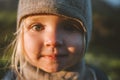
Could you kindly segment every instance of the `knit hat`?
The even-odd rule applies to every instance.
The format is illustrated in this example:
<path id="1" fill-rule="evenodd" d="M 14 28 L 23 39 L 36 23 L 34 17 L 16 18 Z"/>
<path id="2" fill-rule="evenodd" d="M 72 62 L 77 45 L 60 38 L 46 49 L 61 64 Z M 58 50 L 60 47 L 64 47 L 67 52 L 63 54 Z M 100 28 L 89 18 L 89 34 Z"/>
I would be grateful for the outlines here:
<path id="1" fill-rule="evenodd" d="M 91 3 L 90 1 L 92 0 L 19 0 L 18 8 L 17 21 L 17 28 L 18 28 L 23 18 L 31 15 L 42 14 L 52 14 L 64 16 L 76 19 L 82 22 L 84 26 L 83 26 L 86 30 L 87 31 L 86 36 L 86 45 L 88 45 L 91 35 L 92 24 L 91 15 Z"/>

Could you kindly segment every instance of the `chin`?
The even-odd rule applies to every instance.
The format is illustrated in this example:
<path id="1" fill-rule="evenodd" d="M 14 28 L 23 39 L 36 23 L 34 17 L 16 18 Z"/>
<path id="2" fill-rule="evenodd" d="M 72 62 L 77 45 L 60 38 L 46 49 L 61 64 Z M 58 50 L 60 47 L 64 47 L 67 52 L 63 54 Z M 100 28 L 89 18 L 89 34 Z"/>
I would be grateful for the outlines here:
<path id="1" fill-rule="evenodd" d="M 57 66 L 56 68 L 55 66 L 53 67 L 48 66 L 48 68 L 44 68 L 46 67 L 40 69 L 48 73 L 55 73 L 60 71 Z"/>
<path id="2" fill-rule="evenodd" d="M 55 73 L 60 71 L 58 70 L 54 70 L 56 69 L 52 70 L 44 70 L 45 72 L 50 73 Z"/>

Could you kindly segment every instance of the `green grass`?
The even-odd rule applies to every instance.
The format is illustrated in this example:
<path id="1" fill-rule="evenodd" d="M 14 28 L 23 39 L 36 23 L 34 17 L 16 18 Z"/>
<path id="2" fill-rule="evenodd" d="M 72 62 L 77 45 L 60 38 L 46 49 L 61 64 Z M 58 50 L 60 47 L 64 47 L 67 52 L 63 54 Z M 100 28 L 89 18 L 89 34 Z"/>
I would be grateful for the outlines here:
<path id="1" fill-rule="evenodd" d="M 16 12 L 12 12 L 2 11 L 0 13 L 0 22 L 7 23 L 8 24 L 9 23 L 10 24 L 15 22 L 16 16 Z"/>
<path id="2" fill-rule="evenodd" d="M 2 11 L 0 13 L 0 33 L 1 31 L 0 36 L 0 80 L 1 80 L 1 79 L 5 74 L 5 73 L 8 69 L 8 67 L 6 67 L 7 60 L 2 58 L 3 55 L 5 50 L 7 47 L 11 42 L 13 38 L 13 34 L 15 30 L 16 24 L 15 19 L 16 21 L 16 12 L 12 12 Z M 5 51 L 8 52 L 9 54 L 9 51 Z"/>
<path id="3" fill-rule="evenodd" d="M 120 59 L 119 58 L 109 57 L 108 55 L 98 54 L 96 55 L 92 53 L 87 53 L 85 57 L 87 63 L 92 64 L 103 70 L 108 76 L 109 80 L 119 80 L 120 78 Z"/>

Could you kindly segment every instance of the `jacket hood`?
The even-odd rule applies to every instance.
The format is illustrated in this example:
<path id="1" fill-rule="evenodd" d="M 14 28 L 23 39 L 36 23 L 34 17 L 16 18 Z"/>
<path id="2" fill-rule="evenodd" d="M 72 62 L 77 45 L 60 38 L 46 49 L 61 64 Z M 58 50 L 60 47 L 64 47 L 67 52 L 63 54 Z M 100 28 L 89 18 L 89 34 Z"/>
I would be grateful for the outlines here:
<path id="1" fill-rule="evenodd" d="M 92 18 L 91 11 L 91 0 L 19 0 L 18 10 L 17 21 L 17 27 L 18 29 L 21 22 L 21 20 L 25 17 L 32 15 L 39 14 L 53 14 L 57 15 L 64 16 L 76 19 L 82 22 L 83 26 L 84 29 L 85 27 L 86 31 L 86 47 L 87 47 L 90 40 L 92 27 L 92 20 L 91 16 Z"/>

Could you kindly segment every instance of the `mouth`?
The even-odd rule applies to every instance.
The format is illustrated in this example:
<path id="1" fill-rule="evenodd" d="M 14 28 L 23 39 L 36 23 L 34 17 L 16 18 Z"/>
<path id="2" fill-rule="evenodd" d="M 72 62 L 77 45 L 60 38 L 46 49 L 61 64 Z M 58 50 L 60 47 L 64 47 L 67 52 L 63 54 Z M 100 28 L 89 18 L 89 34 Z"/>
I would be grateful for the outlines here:
<path id="1" fill-rule="evenodd" d="M 51 54 L 53 55 L 42 55 L 39 57 L 44 57 L 56 60 L 56 59 L 68 57 L 70 55 L 65 54 L 57 55 Z"/>

